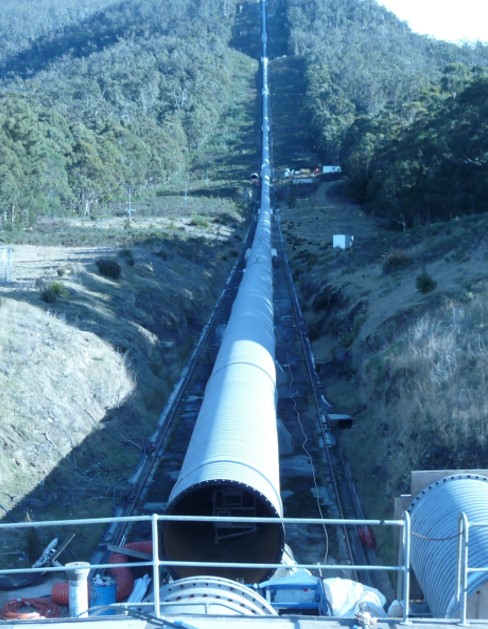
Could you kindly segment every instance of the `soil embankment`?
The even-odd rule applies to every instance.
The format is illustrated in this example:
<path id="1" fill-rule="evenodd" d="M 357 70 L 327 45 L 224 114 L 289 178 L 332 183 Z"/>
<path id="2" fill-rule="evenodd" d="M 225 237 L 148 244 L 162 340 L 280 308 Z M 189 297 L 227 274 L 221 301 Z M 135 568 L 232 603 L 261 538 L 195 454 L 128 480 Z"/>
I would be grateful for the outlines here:
<path id="1" fill-rule="evenodd" d="M 76 246 L 13 245 L 13 281 L 0 286 L 0 473 L 2 483 L 0 505 L 10 521 L 112 515 L 115 504 L 121 504 L 132 489 L 127 484 L 153 433 L 162 408 L 211 311 L 240 248 L 244 224 L 239 215 L 216 217 L 196 215 L 145 220 L 110 219 L 110 224 L 89 222 L 84 225 L 53 225 L 53 230 L 78 230 L 81 235 L 95 229 L 97 241 L 105 228 L 107 246 L 94 245 Z M 73 544 L 88 548 L 91 540 L 79 538 Z M 6 553 L 13 543 L 4 539 L 5 549 Z M 101 260 L 108 261 L 108 275 L 104 270 Z M 83 550 L 77 556 L 89 557 Z"/>
<path id="2" fill-rule="evenodd" d="M 455 219 L 448 223 L 423 226 L 404 232 L 389 231 L 378 220 L 344 199 L 337 184 L 325 183 L 316 190 L 292 196 L 292 206 L 281 203 L 281 214 L 289 254 L 320 373 L 326 393 L 336 412 L 357 413 L 352 429 L 337 435 L 349 461 L 368 517 L 393 517 L 394 497 L 409 492 L 410 470 L 486 467 L 488 430 L 484 385 L 487 376 L 485 356 L 488 349 L 488 330 L 486 326 L 488 286 L 486 275 L 487 217 L 483 215 Z M 332 248 L 332 234 L 349 234 L 354 236 L 352 249 L 344 250 Z"/>

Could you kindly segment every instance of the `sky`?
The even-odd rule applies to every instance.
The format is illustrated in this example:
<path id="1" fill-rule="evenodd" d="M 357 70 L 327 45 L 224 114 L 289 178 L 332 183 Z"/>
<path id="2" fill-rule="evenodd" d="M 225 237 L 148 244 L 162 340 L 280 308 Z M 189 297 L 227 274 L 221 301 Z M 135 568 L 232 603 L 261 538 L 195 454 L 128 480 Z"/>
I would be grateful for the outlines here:
<path id="1" fill-rule="evenodd" d="M 454 42 L 471 41 L 479 40 L 488 44 L 488 0 L 377 0 L 378 4 L 382 5 L 395 14 L 402 20 L 407 22 L 412 30 L 418 33 L 431 35 L 436 38 Z"/>

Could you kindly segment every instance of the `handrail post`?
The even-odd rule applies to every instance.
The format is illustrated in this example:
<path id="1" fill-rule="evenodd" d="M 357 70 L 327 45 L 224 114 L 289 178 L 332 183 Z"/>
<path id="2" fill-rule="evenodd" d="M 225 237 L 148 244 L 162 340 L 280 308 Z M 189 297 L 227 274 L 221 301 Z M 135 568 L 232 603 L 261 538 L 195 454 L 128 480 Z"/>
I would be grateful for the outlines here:
<path id="1" fill-rule="evenodd" d="M 458 561 L 456 579 L 456 600 L 460 602 L 460 625 L 465 626 L 469 625 L 467 618 L 467 602 L 468 580 L 468 566 L 469 558 L 468 554 L 469 546 L 469 523 L 467 513 L 461 512 L 459 516 Z"/>
<path id="2" fill-rule="evenodd" d="M 159 550 L 158 527 L 158 514 L 152 514 L 151 524 L 152 524 L 152 549 L 153 586 L 154 608 L 155 617 L 160 618 L 160 590 L 159 567 Z"/>
<path id="3" fill-rule="evenodd" d="M 403 616 L 401 624 L 411 625 L 409 604 L 410 596 L 410 566 L 411 544 L 411 520 L 410 515 L 406 510 L 403 514 L 402 538 L 403 554 Z"/>

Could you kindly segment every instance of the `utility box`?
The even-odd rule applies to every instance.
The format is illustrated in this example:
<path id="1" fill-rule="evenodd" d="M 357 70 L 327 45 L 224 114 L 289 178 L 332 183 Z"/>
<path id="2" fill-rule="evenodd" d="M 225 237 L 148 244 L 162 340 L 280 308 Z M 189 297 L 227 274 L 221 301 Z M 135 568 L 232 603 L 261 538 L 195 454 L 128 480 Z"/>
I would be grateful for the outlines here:
<path id="1" fill-rule="evenodd" d="M 342 171 L 341 166 L 335 165 L 324 165 L 326 166 L 322 166 L 322 174 L 340 174 Z"/>
<path id="2" fill-rule="evenodd" d="M 353 243 L 354 237 L 353 235 L 340 234 L 336 235 L 333 235 L 333 248 L 347 249 L 351 248 Z"/>

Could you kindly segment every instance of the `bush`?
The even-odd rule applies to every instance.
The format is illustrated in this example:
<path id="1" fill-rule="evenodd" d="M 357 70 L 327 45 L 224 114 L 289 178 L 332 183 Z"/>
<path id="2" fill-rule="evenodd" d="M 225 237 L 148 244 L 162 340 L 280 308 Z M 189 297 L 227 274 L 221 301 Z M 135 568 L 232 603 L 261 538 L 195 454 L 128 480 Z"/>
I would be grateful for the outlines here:
<path id="1" fill-rule="evenodd" d="M 350 328 L 345 331 L 342 335 L 341 341 L 343 346 L 347 348 L 351 347 L 358 336 L 360 332 L 362 326 L 366 318 L 365 315 L 359 315 L 355 317 Z"/>
<path id="2" fill-rule="evenodd" d="M 134 266 L 135 260 L 133 251 L 130 249 L 125 248 L 120 251 L 120 255 L 124 258 L 130 266 Z"/>
<path id="3" fill-rule="evenodd" d="M 422 293 L 427 293 L 433 291 L 437 286 L 437 282 L 426 272 L 424 272 L 416 278 L 416 286 L 418 290 Z"/>
<path id="4" fill-rule="evenodd" d="M 53 281 L 45 285 L 41 289 L 41 299 L 47 303 L 51 303 L 55 302 L 58 297 L 63 297 L 67 296 L 68 292 L 66 288 L 62 283 L 57 281 Z"/>
<path id="5" fill-rule="evenodd" d="M 101 258 L 96 263 L 100 274 L 106 277 L 113 279 L 119 279 L 121 274 L 121 265 L 115 260 L 107 258 Z"/>
<path id="6" fill-rule="evenodd" d="M 210 225 L 210 221 L 208 217 L 200 215 L 194 215 L 191 219 L 189 223 L 189 227 L 190 226 L 198 228 L 202 228 L 204 229 L 209 227 Z"/>
<path id="7" fill-rule="evenodd" d="M 314 321 L 308 324 L 307 331 L 310 342 L 318 339 L 322 336 L 324 328 L 323 327 L 323 322 L 319 320 L 320 321 Z"/>
<path id="8" fill-rule="evenodd" d="M 412 261 L 412 257 L 405 251 L 400 249 L 394 249 L 389 251 L 383 255 L 383 262 L 382 266 L 383 270 L 383 274 L 387 274 L 400 269 L 406 268 L 411 265 Z"/>

